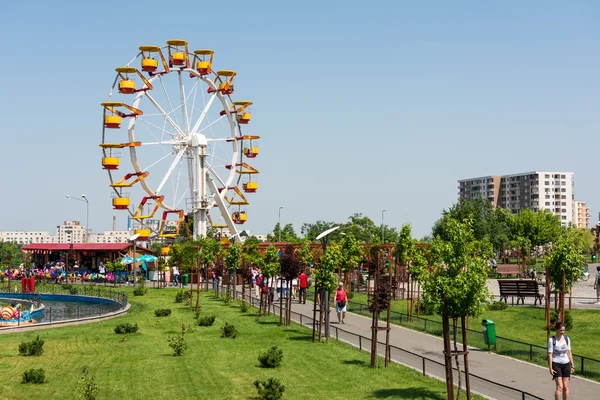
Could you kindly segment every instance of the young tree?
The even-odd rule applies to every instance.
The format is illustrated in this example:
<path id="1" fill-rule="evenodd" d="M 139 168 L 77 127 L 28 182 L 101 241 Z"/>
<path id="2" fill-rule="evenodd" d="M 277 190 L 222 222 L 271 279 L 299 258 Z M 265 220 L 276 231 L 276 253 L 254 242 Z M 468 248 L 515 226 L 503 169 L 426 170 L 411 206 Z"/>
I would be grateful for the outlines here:
<path id="1" fill-rule="evenodd" d="M 198 243 L 193 241 L 189 241 L 182 244 L 173 245 L 171 251 L 171 257 L 168 262 L 172 265 L 178 265 L 181 275 L 189 273 L 194 266 L 198 267 L 198 258 L 199 254 Z M 192 309 L 192 285 L 190 285 L 190 312 Z"/>
<path id="2" fill-rule="evenodd" d="M 410 223 L 405 223 L 402 227 L 393 254 L 396 258 L 396 280 L 399 281 L 401 270 L 403 275 L 407 271 L 409 292 L 408 297 L 407 307 L 412 307 L 411 301 L 412 303 L 411 292 L 412 286 L 407 268 L 413 250 L 414 240 L 412 237 L 411 228 L 412 228 Z M 407 314 L 412 315 L 411 310 Z"/>
<path id="3" fill-rule="evenodd" d="M 280 269 L 282 278 L 286 280 L 286 285 L 288 294 L 286 298 L 286 307 L 285 325 L 289 325 L 291 316 L 291 288 L 292 280 L 297 278 L 300 272 L 301 266 L 299 256 L 295 254 L 292 244 L 287 244 L 283 253 L 279 259 Z M 282 290 L 280 300 L 280 326 L 282 323 L 282 318 L 281 311 L 283 308 L 281 303 L 283 298 L 283 292 Z"/>
<path id="4" fill-rule="evenodd" d="M 236 290 L 237 272 L 241 265 L 242 251 L 242 244 L 239 242 L 234 242 L 225 252 L 224 262 L 228 269 L 228 273 L 233 272 L 233 298 L 237 300 L 237 294 Z M 229 283 L 227 291 L 229 292 Z"/>
<path id="5" fill-rule="evenodd" d="M 250 237 L 245 240 L 242 249 L 242 254 L 243 268 L 248 268 L 245 271 L 245 279 L 250 279 L 252 275 L 252 270 L 256 267 L 260 267 L 262 264 L 262 256 L 259 249 L 259 245 L 260 241 L 254 237 Z M 242 291 L 242 299 L 244 299 L 245 290 L 245 286 L 243 284 Z"/>
<path id="6" fill-rule="evenodd" d="M 431 246 L 432 257 L 435 261 L 430 272 L 421 280 L 424 293 L 436 313 L 442 316 L 445 361 L 448 399 L 454 399 L 454 393 L 452 373 L 452 355 L 454 355 L 459 369 L 456 336 L 457 329 L 454 329 L 454 351 L 451 350 L 450 333 L 450 318 L 456 328 L 457 318 L 461 320 L 462 332 L 463 354 L 465 361 L 465 370 L 467 397 L 470 398 L 470 387 L 468 373 L 467 352 L 467 342 L 465 324 L 466 316 L 476 317 L 480 315 L 484 306 L 490 297 L 487 289 L 486 280 L 488 271 L 487 260 L 492 255 L 492 247 L 489 242 L 481 244 L 475 239 L 470 219 L 459 221 L 449 216 L 444 216 L 445 236 L 435 238 Z M 460 377 L 459 373 L 459 389 L 458 396 L 460 396 Z"/>
<path id="7" fill-rule="evenodd" d="M 263 265 L 262 269 L 263 275 L 265 281 L 263 284 L 271 283 L 268 287 L 265 311 L 265 315 L 268 308 L 270 315 L 270 309 L 272 302 L 273 286 L 273 282 L 274 278 L 279 272 L 280 268 L 279 259 L 279 255 L 277 250 L 274 245 L 269 245 L 265 251 L 263 258 Z M 261 305 L 262 303 L 262 289 L 261 291 Z"/>
<path id="8" fill-rule="evenodd" d="M 329 297 L 331 292 L 337 286 L 338 278 L 334 272 L 340 264 L 342 259 L 341 247 L 335 243 L 328 246 L 320 261 L 320 265 L 314 273 L 316 291 L 321 294 L 316 296 L 318 301 L 320 310 L 319 325 L 319 342 L 321 339 L 321 328 L 325 323 L 325 336 L 327 341 L 329 336 Z M 315 325 L 313 320 L 313 342 L 314 340 L 314 331 Z M 325 314 L 325 321 L 322 320 Z"/>
<path id="9" fill-rule="evenodd" d="M 564 322 L 565 298 L 565 293 L 571 292 L 572 286 L 582 274 L 582 267 L 584 261 L 579 250 L 570 238 L 565 234 L 554 243 L 551 252 L 545 261 L 549 278 L 555 289 L 560 288 L 560 319 Z M 549 308 L 549 303 L 547 300 L 547 318 L 548 338 L 550 333 Z"/>
<path id="10" fill-rule="evenodd" d="M 205 271 L 205 275 L 206 285 L 208 285 L 208 272 L 210 266 L 213 265 L 218 254 L 219 254 L 221 250 L 220 243 L 211 237 L 203 237 L 198 241 L 200 262 L 203 267 Z M 196 311 L 200 310 L 199 309 L 200 287 L 200 269 L 198 269 L 197 289 L 196 306 Z"/>
<path id="11" fill-rule="evenodd" d="M 301 241 L 301 245 L 296 252 L 300 260 L 301 266 L 304 268 L 309 267 L 313 264 L 314 256 L 310 244 L 312 243 L 306 238 Z"/>
<path id="12" fill-rule="evenodd" d="M 344 281 L 346 288 L 346 292 L 350 291 L 350 282 L 351 274 L 354 273 L 362 261 L 363 257 L 360 245 L 352 233 L 348 233 L 342 238 L 341 245 L 341 252 L 342 256 L 340 266 L 341 264 L 341 270 L 344 274 Z"/>

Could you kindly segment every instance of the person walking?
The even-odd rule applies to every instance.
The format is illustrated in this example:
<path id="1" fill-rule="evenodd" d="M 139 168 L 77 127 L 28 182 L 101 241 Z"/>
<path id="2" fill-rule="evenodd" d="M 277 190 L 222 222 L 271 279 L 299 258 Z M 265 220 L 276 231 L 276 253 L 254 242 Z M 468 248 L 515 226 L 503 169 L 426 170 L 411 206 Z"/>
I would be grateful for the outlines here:
<path id="1" fill-rule="evenodd" d="M 179 271 L 177 265 L 173 265 L 172 271 L 173 275 L 174 286 L 179 286 Z"/>
<path id="2" fill-rule="evenodd" d="M 597 273 L 595 277 L 594 286 L 595 291 L 596 289 L 596 293 L 597 299 L 596 304 L 600 304 L 600 266 L 597 266 Z"/>
<path id="3" fill-rule="evenodd" d="M 298 282 L 300 290 L 299 295 L 299 303 L 302 304 L 306 304 L 306 297 L 308 285 L 308 276 L 304 273 L 306 272 L 302 271 L 298 278 Z"/>
<path id="4" fill-rule="evenodd" d="M 555 326 L 556 335 L 551 337 L 548 341 L 549 365 L 549 371 L 555 381 L 556 386 L 555 395 L 555 400 L 568 400 L 569 394 L 569 390 L 568 386 L 571 374 L 574 373 L 573 360 L 571 349 L 571 344 L 568 336 L 564 335 L 565 329 L 565 324 L 559 321 Z"/>
<path id="5" fill-rule="evenodd" d="M 338 287 L 336 290 L 335 301 L 337 317 L 338 317 L 338 323 L 345 324 L 344 320 L 346 313 L 347 299 L 346 292 L 343 286 L 343 282 L 340 282 Z"/>

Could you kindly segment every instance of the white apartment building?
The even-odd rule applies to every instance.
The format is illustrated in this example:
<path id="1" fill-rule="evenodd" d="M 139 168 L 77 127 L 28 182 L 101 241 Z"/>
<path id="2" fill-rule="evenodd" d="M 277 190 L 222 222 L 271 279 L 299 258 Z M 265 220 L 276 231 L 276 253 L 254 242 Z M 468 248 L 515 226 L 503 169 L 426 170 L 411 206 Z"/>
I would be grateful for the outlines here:
<path id="1" fill-rule="evenodd" d="M 8 232 L 0 232 L 0 241 L 9 242 L 13 242 L 24 245 L 28 244 L 37 243 L 56 243 L 56 237 L 48 233 L 50 232 L 30 231 L 21 232 L 17 231 L 10 231 Z"/>
<path id="2" fill-rule="evenodd" d="M 89 239 L 89 243 L 124 243 L 128 242 L 128 238 L 132 236 L 131 232 L 125 231 L 105 231 L 101 234 L 99 233 L 95 234 L 90 232 Z"/>
<path id="3" fill-rule="evenodd" d="M 57 226 L 56 236 L 57 238 L 57 243 L 86 243 L 86 231 L 85 227 L 81 225 L 79 221 L 64 221 L 62 225 Z"/>
<path id="4" fill-rule="evenodd" d="M 499 176 L 491 176 L 459 180 L 459 198 L 470 199 L 479 197 L 489 199 L 494 207 L 504 208 L 516 213 L 522 208 L 530 208 L 537 211 L 545 209 L 550 211 L 560 219 L 561 225 L 566 226 L 571 223 L 575 223 L 574 181 L 572 172 L 556 172 L 535 171 L 529 172 Z"/>

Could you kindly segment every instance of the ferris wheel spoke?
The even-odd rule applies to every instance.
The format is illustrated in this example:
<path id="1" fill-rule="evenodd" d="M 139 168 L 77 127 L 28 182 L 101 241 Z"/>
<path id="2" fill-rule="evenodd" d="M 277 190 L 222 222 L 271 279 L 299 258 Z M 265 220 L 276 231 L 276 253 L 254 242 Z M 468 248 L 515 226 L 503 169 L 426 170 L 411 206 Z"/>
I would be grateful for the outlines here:
<path id="1" fill-rule="evenodd" d="M 205 131 L 213 125 L 222 119 L 226 117 L 226 115 L 222 115 L 224 116 L 221 116 L 211 123 L 202 129 L 201 132 L 203 132 Z"/>
<path id="2" fill-rule="evenodd" d="M 178 121 L 175 113 L 175 109 L 174 109 L 168 93 L 163 81 L 162 76 L 163 75 L 159 75 L 159 80 L 163 89 L 163 92 L 165 96 L 170 108 L 176 123 L 179 125 L 179 121 Z"/>
<path id="3" fill-rule="evenodd" d="M 147 127 L 149 126 L 153 127 L 160 131 L 161 131 L 161 140 L 164 136 L 164 132 L 165 133 L 172 137 L 174 136 L 174 134 L 170 132 L 163 127 L 162 128 L 150 122 L 145 120 L 141 120 L 141 121 L 146 127 L 149 131 L 156 139 L 157 140 L 159 140 L 153 132 Z"/>
<path id="4" fill-rule="evenodd" d="M 180 90 L 181 104 L 182 112 L 183 124 L 185 132 L 189 132 L 189 124 L 187 106 L 187 100 L 185 94 L 185 90 L 182 78 L 182 72 L 178 71 Z"/>
<path id="5" fill-rule="evenodd" d="M 169 140 L 169 141 L 149 142 L 144 142 L 140 145 L 143 146 L 164 145 L 180 145 L 184 142 L 180 141 Z"/>
<path id="6" fill-rule="evenodd" d="M 180 149 L 177 155 L 173 161 L 167 172 L 163 178 L 163 179 L 157 188 L 155 192 L 155 194 L 156 194 L 160 193 L 164 185 L 165 184 L 175 168 L 179 163 L 179 162 L 185 153 L 187 149 L 187 146 L 181 149 Z"/>
<path id="7" fill-rule="evenodd" d="M 217 96 L 215 91 L 211 96 L 201 114 L 199 118 L 192 129 L 191 134 L 195 134 L 197 133 L 199 129 L 201 124 L 206 116 L 213 102 Z"/>
<path id="8" fill-rule="evenodd" d="M 196 79 L 195 83 L 191 90 L 190 89 L 190 94 L 188 95 L 188 99 L 189 101 L 189 97 L 193 95 L 189 119 L 190 123 L 193 119 L 193 116 L 195 108 L 196 96 L 198 92 L 198 90 L 199 82 L 203 82 L 199 79 Z"/>
<path id="9" fill-rule="evenodd" d="M 146 96 L 149 100 L 157 109 L 165 119 L 179 134 L 184 135 L 184 133 L 171 117 L 170 117 L 158 103 L 150 94 L 146 92 Z"/>
<path id="10" fill-rule="evenodd" d="M 155 162 L 146 167 L 141 169 L 143 171 L 148 171 L 152 169 L 155 166 L 167 158 L 171 156 L 171 153 L 166 153 L 165 155 Z"/>

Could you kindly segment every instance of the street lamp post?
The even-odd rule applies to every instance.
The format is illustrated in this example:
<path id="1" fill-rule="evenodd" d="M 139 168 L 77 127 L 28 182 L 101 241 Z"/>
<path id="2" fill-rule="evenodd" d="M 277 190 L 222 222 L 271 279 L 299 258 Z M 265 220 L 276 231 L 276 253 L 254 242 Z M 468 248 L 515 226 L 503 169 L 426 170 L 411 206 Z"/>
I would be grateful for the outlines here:
<path id="1" fill-rule="evenodd" d="M 281 242 L 281 209 L 285 208 L 282 206 L 280 206 L 279 209 L 279 215 L 278 220 L 279 232 L 278 241 Z"/>
<path id="2" fill-rule="evenodd" d="M 83 202 L 87 203 L 86 204 L 86 238 L 85 242 L 87 243 L 89 242 L 88 238 L 89 226 L 89 202 L 85 194 L 80 195 L 83 199 L 83 200 L 76 197 L 73 197 L 69 195 L 66 195 L 66 199 L 67 198 Z"/>
<path id="3" fill-rule="evenodd" d="M 382 244 L 384 244 L 384 214 L 387 210 L 383 209 L 381 215 L 381 230 L 382 240 Z"/>

